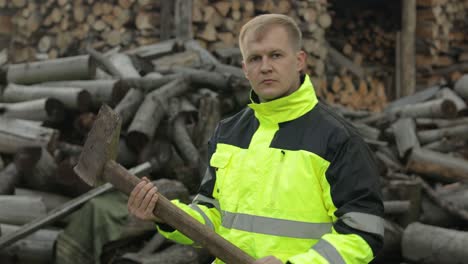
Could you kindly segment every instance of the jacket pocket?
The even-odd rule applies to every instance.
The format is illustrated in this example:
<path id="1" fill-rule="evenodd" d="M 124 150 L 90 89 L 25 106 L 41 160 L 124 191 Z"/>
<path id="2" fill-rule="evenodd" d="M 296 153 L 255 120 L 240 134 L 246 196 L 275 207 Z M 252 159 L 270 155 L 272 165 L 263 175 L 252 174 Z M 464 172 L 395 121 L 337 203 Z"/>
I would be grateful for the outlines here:
<path id="1" fill-rule="evenodd" d="M 226 152 L 220 152 L 218 151 L 213 154 L 210 160 L 210 166 L 214 168 L 215 169 L 216 177 L 216 181 L 215 185 L 214 196 L 217 196 L 218 199 L 222 198 L 222 194 L 225 190 L 226 188 L 225 184 L 228 173 L 229 165 L 231 161 L 232 157 L 232 153 Z"/>

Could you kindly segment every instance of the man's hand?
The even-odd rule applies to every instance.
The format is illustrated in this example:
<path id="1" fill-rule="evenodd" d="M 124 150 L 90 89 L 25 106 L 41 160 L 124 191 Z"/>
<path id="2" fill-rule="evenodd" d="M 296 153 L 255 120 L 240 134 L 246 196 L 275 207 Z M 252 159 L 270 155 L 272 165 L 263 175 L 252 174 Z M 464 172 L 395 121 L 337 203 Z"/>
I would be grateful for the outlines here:
<path id="1" fill-rule="evenodd" d="M 268 256 L 263 258 L 262 258 L 255 261 L 254 264 L 282 264 L 282 261 L 273 256 Z"/>
<path id="2" fill-rule="evenodd" d="M 127 205 L 129 213 L 142 220 L 162 222 L 152 213 L 158 200 L 158 190 L 148 178 L 143 177 L 141 182 L 137 184 L 130 194 L 129 199 Z"/>

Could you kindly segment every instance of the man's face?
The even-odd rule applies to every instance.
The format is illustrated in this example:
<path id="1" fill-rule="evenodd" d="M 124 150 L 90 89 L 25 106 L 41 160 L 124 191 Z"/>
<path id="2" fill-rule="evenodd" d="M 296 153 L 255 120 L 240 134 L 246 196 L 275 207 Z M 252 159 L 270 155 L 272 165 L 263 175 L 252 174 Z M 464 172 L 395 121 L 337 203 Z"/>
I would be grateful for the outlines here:
<path id="1" fill-rule="evenodd" d="M 299 87 L 300 83 L 299 72 L 304 68 L 306 55 L 303 51 L 295 51 L 290 42 L 288 33 L 284 27 L 280 26 L 271 26 L 264 34 L 262 38 L 258 39 L 252 32 L 248 32 L 244 39 L 243 46 L 243 70 L 254 91 L 259 97 L 261 101 L 269 101 L 286 96 L 292 93 Z"/>

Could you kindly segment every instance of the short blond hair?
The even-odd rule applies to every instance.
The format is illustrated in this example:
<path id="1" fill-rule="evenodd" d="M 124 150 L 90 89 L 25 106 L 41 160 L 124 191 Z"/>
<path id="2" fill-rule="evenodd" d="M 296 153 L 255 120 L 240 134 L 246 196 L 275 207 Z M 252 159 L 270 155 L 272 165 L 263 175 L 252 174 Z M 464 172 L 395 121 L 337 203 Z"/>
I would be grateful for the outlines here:
<path id="1" fill-rule="evenodd" d="M 295 51 L 299 51 L 302 46 L 302 34 L 296 22 L 290 17 L 285 15 L 279 14 L 263 14 L 255 17 L 242 26 L 239 37 L 239 46 L 242 52 L 243 48 L 243 42 L 245 38 L 247 33 L 253 32 L 257 40 L 262 38 L 267 31 L 273 26 L 281 26 L 285 28 L 289 36 L 291 44 Z"/>

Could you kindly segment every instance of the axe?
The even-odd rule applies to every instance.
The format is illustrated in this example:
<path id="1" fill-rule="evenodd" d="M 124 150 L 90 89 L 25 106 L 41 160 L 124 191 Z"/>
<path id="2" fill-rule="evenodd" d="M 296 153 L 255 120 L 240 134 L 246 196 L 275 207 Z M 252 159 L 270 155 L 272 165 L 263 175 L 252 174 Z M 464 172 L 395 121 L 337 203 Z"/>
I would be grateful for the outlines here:
<path id="1" fill-rule="evenodd" d="M 79 161 L 74 170 L 85 182 L 92 186 L 96 186 L 102 183 L 107 182 L 111 183 L 114 187 L 125 194 L 129 195 L 133 189 L 141 180 L 129 172 L 123 167 L 114 161 L 117 154 L 121 122 L 119 116 L 107 106 L 103 105 L 100 110 L 96 120 L 90 132 L 80 155 Z M 202 224 L 173 204 L 165 197 L 159 194 L 159 198 L 153 213 L 165 222 L 205 248 L 212 254 L 226 263 L 244 264 L 249 264 L 254 262 L 253 258 L 234 245 L 217 234 L 206 226 Z"/>

